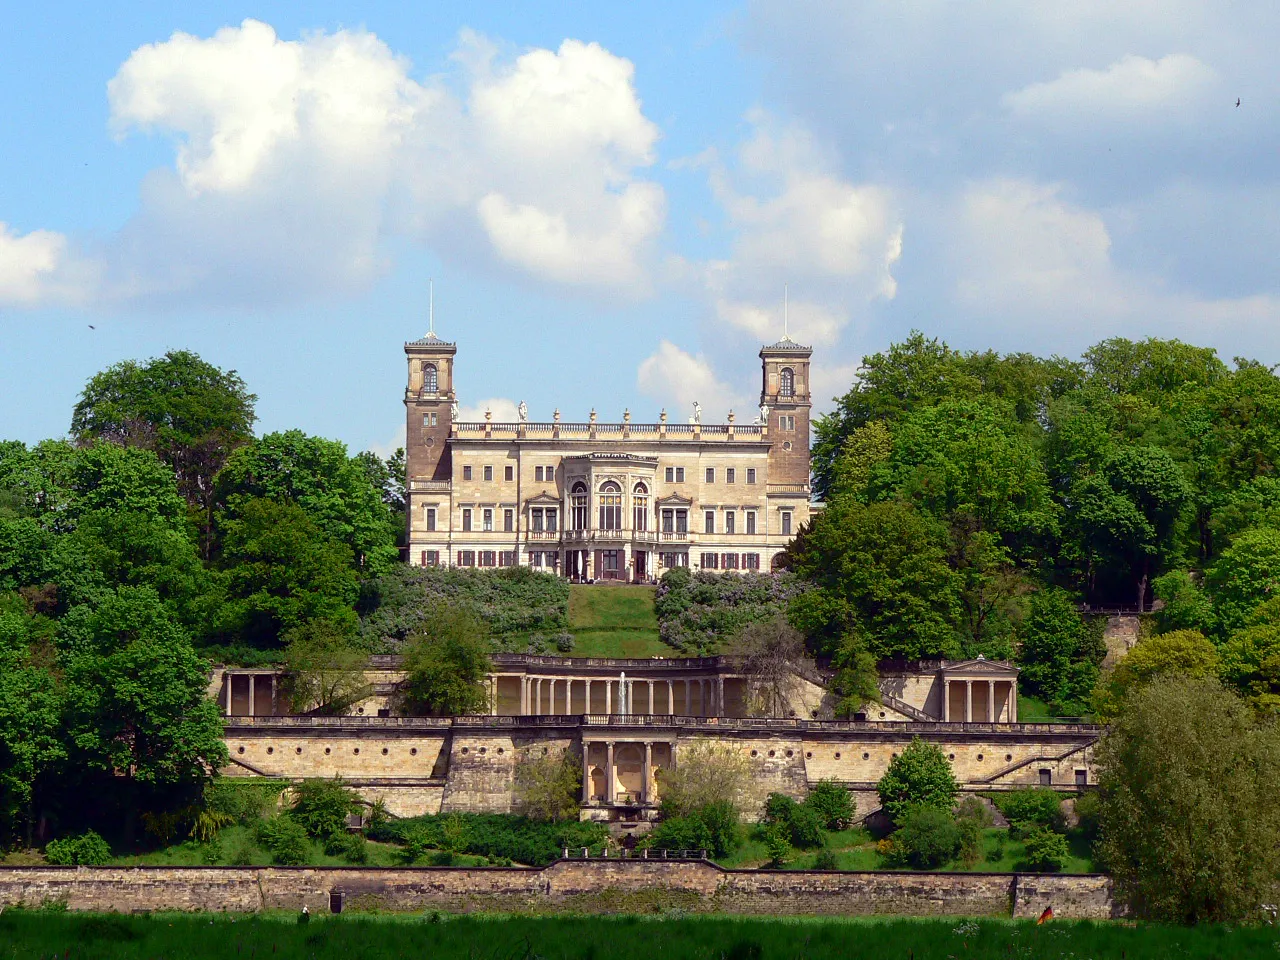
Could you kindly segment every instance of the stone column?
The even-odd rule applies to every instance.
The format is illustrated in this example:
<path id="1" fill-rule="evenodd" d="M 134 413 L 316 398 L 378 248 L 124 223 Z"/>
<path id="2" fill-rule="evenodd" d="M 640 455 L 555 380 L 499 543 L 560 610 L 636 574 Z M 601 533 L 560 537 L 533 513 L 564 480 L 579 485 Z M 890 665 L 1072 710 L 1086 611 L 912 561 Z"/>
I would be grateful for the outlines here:
<path id="1" fill-rule="evenodd" d="M 716 682 L 715 696 L 716 706 L 716 716 L 722 717 L 727 715 L 724 706 L 724 677 L 717 677 Z"/>
<path id="2" fill-rule="evenodd" d="M 965 723 L 972 722 L 972 705 L 973 701 L 972 694 L 972 680 L 965 680 L 966 701 L 965 708 Z"/>
<path id="3" fill-rule="evenodd" d="M 647 681 L 648 691 L 648 715 L 654 715 L 654 682 L 651 680 Z"/>
<path id="4" fill-rule="evenodd" d="M 232 688 L 233 676 L 230 671 L 224 669 L 225 699 L 226 708 L 225 715 L 229 717 L 232 715 Z"/>
<path id="5" fill-rule="evenodd" d="M 534 711 L 536 715 L 542 715 L 542 678 L 537 678 L 533 681 L 534 685 Z"/>
<path id="6" fill-rule="evenodd" d="M 685 698 L 684 702 L 685 710 L 685 715 L 692 716 L 693 714 L 691 702 L 691 682 L 687 677 L 684 681 L 684 692 Z"/>
<path id="7" fill-rule="evenodd" d="M 496 717 L 498 708 L 498 677 L 495 675 L 490 678 L 490 715 Z"/>
<path id="8" fill-rule="evenodd" d="M 944 689 L 943 722 L 950 722 L 951 718 L 950 697 L 949 693 L 950 685 L 950 680 L 944 678 Z"/>
<path id="9" fill-rule="evenodd" d="M 1011 722 L 1016 723 L 1018 722 L 1017 682 L 1014 680 L 1010 682 L 1010 696 Z"/>
<path id="10" fill-rule="evenodd" d="M 988 722 L 993 723 L 997 722 L 995 703 L 994 697 L 995 695 L 995 680 L 988 680 L 988 695 L 987 714 Z"/>
<path id="11" fill-rule="evenodd" d="M 278 686 L 277 681 L 279 677 L 275 674 L 271 674 L 271 715 L 275 717 L 278 713 Z"/>
<path id="12" fill-rule="evenodd" d="M 564 712 L 566 716 L 572 714 L 572 678 L 566 678 L 565 703 L 565 708 Z"/>
<path id="13" fill-rule="evenodd" d="M 648 804 L 651 800 L 651 790 L 650 786 L 652 771 L 652 759 L 651 750 L 652 744 L 647 741 L 644 746 L 644 757 L 643 780 L 641 798 L 642 803 Z"/>
<path id="14" fill-rule="evenodd" d="M 669 680 L 667 682 L 668 704 L 668 715 L 673 716 L 674 714 L 674 686 L 673 681 Z"/>
<path id="15" fill-rule="evenodd" d="M 612 715 L 612 681 L 606 679 L 605 712 L 606 715 Z"/>
<path id="16" fill-rule="evenodd" d="M 606 800 L 608 804 L 613 804 L 615 800 L 614 767 L 614 741 L 607 741 L 607 748 L 606 773 Z"/>
<path id="17" fill-rule="evenodd" d="M 248 717 L 253 718 L 255 715 L 256 675 L 250 672 L 249 679 Z"/>
<path id="18" fill-rule="evenodd" d="M 552 677 L 549 681 L 549 698 L 548 714 L 555 714 L 555 688 L 556 680 Z"/>
<path id="19" fill-rule="evenodd" d="M 591 689 L 592 681 L 589 679 L 585 679 L 585 685 L 586 689 L 584 707 L 584 714 L 589 714 L 592 712 L 591 699 Z"/>
<path id="20" fill-rule="evenodd" d="M 589 761 L 590 743 L 584 741 L 583 746 L 583 773 L 582 802 L 586 803 L 590 801 L 590 765 Z"/>

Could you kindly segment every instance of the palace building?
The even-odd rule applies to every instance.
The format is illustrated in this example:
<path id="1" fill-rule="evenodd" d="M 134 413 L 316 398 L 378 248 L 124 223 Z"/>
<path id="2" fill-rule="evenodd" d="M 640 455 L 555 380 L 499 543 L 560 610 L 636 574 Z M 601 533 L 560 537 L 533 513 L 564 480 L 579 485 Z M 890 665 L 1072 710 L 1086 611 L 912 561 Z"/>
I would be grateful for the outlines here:
<path id="1" fill-rule="evenodd" d="M 593 409 L 588 422 L 562 422 L 558 409 L 551 422 L 528 422 L 522 402 L 518 422 L 459 422 L 453 372 L 458 345 L 430 335 L 404 345 L 409 370 L 406 390 L 407 522 L 409 561 L 415 565 L 490 567 L 525 565 L 577 579 L 648 582 L 674 566 L 721 571 L 767 571 L 810 514 L 810 349 L 787 339 L 761 349 L 762 377 L 759 414 L 743 424 L 730 411 L 725 424 L 703 424 L 697 403 L 690 422 L 670 422 L 664 410 L 657 423 L 633 423 L 628 410 L 620 422 L 600 423 Z"/>

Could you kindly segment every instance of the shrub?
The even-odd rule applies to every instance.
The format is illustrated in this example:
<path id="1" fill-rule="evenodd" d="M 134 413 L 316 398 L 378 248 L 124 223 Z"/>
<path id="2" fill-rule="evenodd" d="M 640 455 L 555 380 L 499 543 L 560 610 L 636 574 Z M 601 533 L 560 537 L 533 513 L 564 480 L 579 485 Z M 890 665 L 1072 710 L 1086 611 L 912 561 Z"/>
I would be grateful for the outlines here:
<path id="1" fill-rule="evenodd" d="M 410 713 L 446 716 L 485 712 L 490 704 L 486 677 L 491 668 L 488 656 L 489 645 L 483 622 L 467 608 L 439 606 L 433 611 L 432 617 L 407 639 L 404 645 L 404 668 L 406 676 L 402 686 L 403 703 Z"/>
<path id="2" fill-rule="evenodd" d="M 1062 796 L 1052 790 L 1041 788 L 1028 788 L 1004 793 L 994 793 L 989 796 L 1004 816 L 1024 834 L 1035 828 L 1043 828 L 1061 832 L 1066 828 L 1061 805 Z"/>
<path id="3" fill-rule="evenodd" d="M 994 818 L 990 810 L 980 798 L 973 796 L 967 796 L 957 805 L 955 816 L 958 821 L 971 820 L 977 824 L 980 829 L 986 829 L 992 826 L 994 822 Z"/>
<path id="4" fill-rule="evenodd" d="M 528 750 L 522 753 L 515 769 L 515 788 L 520 810 L 532 819 L 554 821 L 564 820 L 577 816 L 582 786 L 582 762 L 579 754 L 570 749 L 558 754 L 546 752 L 533 757 Z"/>
<path id="5" fill-rule="evenodd" d="M 609 832 L 603 824 L 574 821 L 555 823 L 532 820 L 523 816 L 503 814 L 447 814 L 394 820 L 368 832 L 369 839 L 404 844 L 403 855 L 412 863 L 429 850 L 443 849 L 445 842 L 446 821 L 462 824 L 466 832 L 463 848 L 456 852 L 484 856 L 491 859 L 506 858 L 516 863 L 542 867 L 558 858 L 564 848 L 577 849 L 584 847 L 598 849 Z"/>
<path id="6" fill-rule="evenodd" d="M 894 759 L 876 787 L 885 812 L 896 824 L 900 825 L 910 808 L 923 805 L 938 808 L 949 814 L 959 789 L 948 760 L 938 747 L 916 738 Z"/>
<path id="7" fill-rule="evenodd" d="M 275 862 L 282 865 L 301 865 L 306 863 L 310 856 L 310 846 L 306 832 L 302 825 L 289 817 L 281 815 L 277 815 L 264 820 L 259 823 L 257 831 L 258 840 L 271 854 Z"/>
<path id="8" fill-rule="evenodd" d="M 817 855 L 814 860 L 813 869 L 818 870 L 834 870 L 838 869 L 837 857 L 833 851 L 824 847 Z"/>
<path id="9" fill-rule="evenodd" d="M 809 808 L 796 803 L 791 797 L 780 793 L 771 793 L 766 800 L 764 815 L 765 823 L 778 828 L 788 839 L 791 844 L 799 848 L 806 849 L 821 846 L 823 841 L 821 821 L 817 815 Z"/>
<path id="10" fill-rule="evenodd" d="M 712 851 L 714 847 L 713 839 L 707 825 L 699 815 L 672 817 L 665 819 L 652 831 L 646 839 L 648 846 L 653 849 L 674 851 L 689 850 L 705 850 Z"/>
<path id="11" fill-rule="evenodd" d="M 701 572 L 693 573 L 686 568 L 674 568 L 663 575 L 655 594 L 655 606 L 661 639 L 675 648 L 693 654 L 714 653 L 722 643 L 739 635 L 746 626 L 784 615 L 792 598 L 804 591 L 803 582 L 793 573 L 770 574 L 750 573 L 746 574 Z"/>
<path id="12" fill-rule="evenodd" d="M 573 635 L 567 632 L 558 635 L 555 641 L 556 650 L 562 654 L 567 654 L 571 653 L 575 645 L 575 639 Z"/>
<path id="13" fill-rule="evenodd" d="M 271 813 L 277 806 L 281 793 L 287 785 L 284 781 L 242 781 L 220 778 L 212 781 L 205 787 L 204 800 L 206 809 L 229 816 L 234 822 L 244 826 L 250 826 Z"/>
<path id="14" fill-rule="evenodd" d="M 50 842 L 45 849 L 45 856 L 48 862 L 57 865 L 75 865 L 98 866 L 105 865 L 111 860 L 111 852 L 109 846 L 103 838 L 95 832 L 91 830 L 79 836 L 63 838 Z"/>
<path id="15" fill-rule="evenodd" d="M 769 856 L 769 866 L 776 867 L 781 866 L 790 850 L 790 846 L 781 824 L 773 824 L 765 832 L 765 843 Z"/>
<path id="16" fill-rule="evenodd" d="M 1076 798 L 1074 805 L 1074 811 L 1078 821 L 1077 828 L 1084 839 L 1092 848 L 1099 836 L 1100 822 L 1102 804 L 1100 795 L 1095 792 L 1088 792 L 1080 795 Z"/>
<path id="17" fill-rule="evenodd" d="M 368 845 L 364 836 L 358 833 L 351 833 L 342 837 L 339 846 L 338 854 L 350 863 L 360 865 L 368 862 Z"/>
<path id="18" fill-rule="evenodd" d="M 938 867 L 955 858 L 958 854 L 962 838 L 959 828 L 948 810 L 926 805 L 918 805 L 908 809 L 903 815 L 901 828 L 894 834 L 895 847 L 901 859 L 920 869 L 930 869 Z"/>
<path id="19" fill-rule="evenodd" d="M 803 804 L 815 813 L 825 830 L 839 830 L 848 826 L 853 822 L 855 815 L 853 800 L 848 790 L 841 785 L 831 780 L 823 780 L 815 784 Z"/>
<path id="20" fill-rule="evenodd" d="M 1066 838 L 1060 833 L 1044 828 L 1039 828 L 1032 832 L 1025 841 L 1025 862 L 1028 869 L 1043 872 L 1058 872 L 1064 868 L 1069 854 Z"/>
<path id="21" fill-rule="evenodd" d="M 345 834 L 347 817 L 360 809 L 359 799 L 355 792 L 344 785 L 339 777 L 332 780 L 311 779 L 305 780 L 294 788 L 294 796 L 290 814 L 291 818 L 300 824 L 311 837 L 322 839 Z"/>

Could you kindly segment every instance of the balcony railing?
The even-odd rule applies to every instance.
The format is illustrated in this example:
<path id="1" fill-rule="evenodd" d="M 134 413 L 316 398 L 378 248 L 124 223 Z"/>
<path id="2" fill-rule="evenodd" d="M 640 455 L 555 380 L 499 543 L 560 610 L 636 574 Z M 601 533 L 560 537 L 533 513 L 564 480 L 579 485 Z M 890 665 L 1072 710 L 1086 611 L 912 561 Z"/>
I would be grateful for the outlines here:
<path id="1" fill-rule="evenodd" d="M 689 535 L 687 531 L 663 531 L 661 534 L 661 542 L 688 542 Z"/>

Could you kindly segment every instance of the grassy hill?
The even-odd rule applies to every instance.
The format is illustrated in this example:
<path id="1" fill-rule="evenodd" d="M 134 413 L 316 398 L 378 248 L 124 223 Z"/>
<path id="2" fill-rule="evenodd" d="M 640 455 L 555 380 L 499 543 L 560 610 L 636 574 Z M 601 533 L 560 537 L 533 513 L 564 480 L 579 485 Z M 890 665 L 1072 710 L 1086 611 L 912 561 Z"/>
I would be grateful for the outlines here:
<path id="1" fill-rule="evenodd" d="M 682 654 L 660 640 L 654 606 L 654 588 L 645 586 L 576 585 L 570 585 L 569 612 L 569 629 L 576 641 L 571 656 L 586 657 L 625 657 L 636 658 L 681 656 Z"/>

